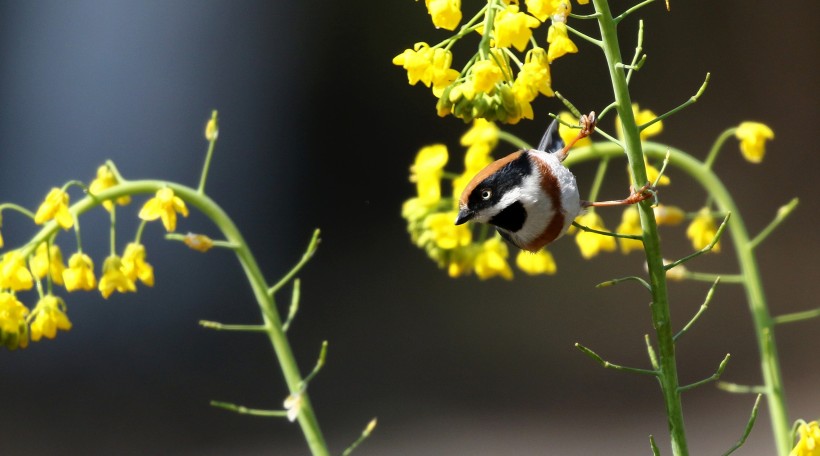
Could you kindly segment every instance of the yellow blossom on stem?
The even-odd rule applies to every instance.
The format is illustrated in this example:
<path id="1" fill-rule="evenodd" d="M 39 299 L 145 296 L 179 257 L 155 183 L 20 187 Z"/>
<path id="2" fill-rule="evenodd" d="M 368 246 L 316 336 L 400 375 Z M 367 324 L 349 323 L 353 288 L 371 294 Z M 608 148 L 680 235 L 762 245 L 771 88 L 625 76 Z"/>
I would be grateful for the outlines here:
<path id="1" fill-rule="evenodd" d="M 96 285 L 96 279 L 93 271 L 94 267 L 93 262 L 90 257 L 78 251 L 71 256 L 68 263 L 68 267 L 63 270 L 63 279 L 67 291 L 72 291 L 80 289 L 88 291 L 94 289 Z"/>
<path id="2" fill-rule="evenodd" d="M 527 11 L 539 20 L 543 22 L 549 18 L 556 15 L 566 17 L 571 11 L 571 6 L 569 0 L 526 0 Z"/>
<path id="3" fill-rule="evenodd" d="M 546 51 L 542 48 L 534 48 L 527 53 L 524 64 L 513 83 L 512 89 L 517 98 L 527 102 L 530 102 L 536 98 L 539 93 L 549 97 L 554 96 L 554 92 L 551 87 L 551 77 L 547 55 Z"/>
<path id="4" fill-rule="evenodd" d="M 1 249 L 4 245 L 2 234 L 0 231 L 0 247 Z M 2 214 L 0 211 L 0 228 L 2 228 Z"/>
<path id="5" fill-rule="evenodd" d="M 154 285 L 154 275 L 153 268 L 150 264 L 146 262 L 146 252 L 145 247 L 141 244 L 132 242 L 127 245 L 122 257 L 122 271 L 130 281 L 134 282 L 138 279 L 144 284 L 150 287 Z"/>
<path id="6" fill-rule="evenodd" d="M 200 234 L 189 233 L 184 237 L 183 241 L 188 247 L 192 249 L 203 253 L 209 251 L 213 246 L 213 240 L 207 236 Z"/>
<path id="7" fill-rule="evenodd" d="M 578 230 L 576 237 L 576 243 L 580 249 L 582 255 L 585 259 L 589 259 L 595 256 L 602 251 L 613 251 L 617 248 L 615 238 L 608 236 L 582 230 Z M 602 219 L 596 212 L 591 211 L 576 218 L 577 223 L 586 227 L 600 231 L 607 231 Z"/>
<path id="8" fill-rule="evenodd" d="M 133 281 L 125 274 L 122 259 L 115 255 L 111 255 L 104 261 L 103 268 L 103 272 L 98 288 L 104 298 L 108 298 L 115 290 L 121 293 L 132 292 L 136 292 L 136 287 Z"/>
<path id="9" fill-rule="evenodd" d="M 497 145 L 499 137 L 499 129 L 493 122 L 480 118 L 474 120 L 471 128 L 460 137 L 460 144 L 464 146 L 471 146 L 477 144 L 485 144 L 492 148 L 493 148 Z"/>
<path id="10" fill-rule="evenodd" d="M 393 58 L 392 63 L 403 67 L 408 72 L 408 81 L 410 85 L 414 85 L 425 77 L 431 64 L 433 50 L 429 47 L 428 43 L 420 42 L 415 44 L 414 49 L 407 49 L 402 53 Z M 424 83 L 429 86 L 429 81 Z"/>
<path id="11" fill-rule="evenodd" d="M 472 233 L 467 224 L 459 225 L 454 224 L 458 214 L 457 210 L 449 212 L 440 212 L 429 215 L 425 220 L 424 227 L 430 231 L 432 239 L 435 243 L 437 247 L 444 249 L 451 249 L 468 245 L 472 239 Z"/>
<path id="12" fill-rule="evenodd" d="M 450 256 L 448 262 L 448 274 L 451 278 L 455 278 L 470 274 L 474 268 L 475 260 L 476 256 L 480 249 L 480 246 L 476 244 L 470 244 L 462 248 L 458 248 L 450 251 Z"/>
<path id="13" fill-rule="evenodd" d="M 520 12 L 517 5 L 510 5 L 503 10 L 497 13 L 494 23 L 495 46 L 499 48 L 505 48 L 511 46 L 515 47 L 519 52 L 523 52 L 532 36 L 532 29 L 537 27 L 541 24 L 538 19 L 525 13 Z"/>
<path id="14" fill-rule="evenodd" d="M 204 132 L 205 140 L 209 141 L 217 140 L 219 131 L 218 126 L 217 119 L 213 117 L 207 121 L 206 126 Z"/>
<path id="15" fill-rule="evenodd" d="M 72 324 L 65 313 L 65 304 L 63 300 L 52 295 L 45 295 L 36 305 L 32 313 L 34 320 L 31 324 L 31 340 L 37 342 L 44 336 L 49 339 L 54 339 L 58 330 L 67 331 L 71 329 Z"/>
<path id="16" fill-rule="evenodd" d="M 672 226 L 680 224 L 685 218 L 685 212 L 678 207 L 660 204 L 652 208 L 658 225 L 659 226 L 665 225 L 668 226 Z"/>
<path id="17" fill-rule="evenodd" d="M 697 214 L 687 229 L 686 235 L 690 239 L 695 250 L 700 250 L 709 245 L 713 240 L 717 232 L 717 227 L 710 211 L 707 207 L 703 207 Z M 713 246 L 712 250 L 716 253 L 720 251 L 720 243 L 718 242 Z"/>
<path id="18" fill-rule="evenodd" d="M 480 60 L 473 65 L 472 70 L 472 77 L 473 87 L 476 92 L 481 92 L 488 93 L 492 91 L 496 83 L 501 81 L 503 77 L 500 67 L 494 62 L 490 60 Z"/>
<path id="19" fill-rule="evenodd" d="M 425 85 L 429 87 L 432 85 L 434 95 L 439 98 L 446 87 L 450 85 L 459 75 L 458 71 L 451 68 L 452 60 L 452 55 L 451 51 L 441 48 L 436 48 L 432 54 L 431 62 L 423 78 Z"/>
<path id="20" fill-rule="evenodd" d="M 753 163 L 760 163 L 764 157 L 765 151 L 765 141 L 774 139 L 774 133 L 771 128 L 762 123 L 754 122 L 742 122 L 737 128 L 735 134 L 736 138 L 740 141 L 740 148 L 743 155 L 746 160 Z"/>
<path id="21" fill-rule="evenodd" d="M 550 63 L 558 58 L 568 53 L 578 53 L 578 48 L 571 40 L 568 35 L 568 31 L 565 22 L 553 22 L 551 26 L 549 27 L 547 40 L 549 44 L 548 52 L 547 56 Z"/>
<path id="22" fill-rule="evenodd" d="M 621 223 L 616 230 L 617 234 L 642 235 L 642 230 L 639 212 L 635 206 L 630 205 L 623 211 Z M 627 254 L 634 250 L 643 250 L 643 243 L 639 240 L 624 238 L 618 238 L 618 242 L 620 246 L 622 254 Z"/>
<path id="23" fill-rule="evenodd" d="M 522 250 L 517 254 L 516 261 L 517 268 L 530 275 L 535 275 L 542 274 L 551 275 L 557 273 L 557 266 L 551 253 L 544 248 L 535 253 Z"/>
<path id="24" fill-rule="evenodd" d="M 416 156 L 414 163 L 410 168 L 411 173 L 410 177 L 410 181 L 416 183 L 418 196 L 425 204 L 432 204 L 440 200 L 441 196 L 440 184 L 440 180 L 443 173 L 443 168 L 446 164 L 448 160 L 448 154 L 447 147 L 442 144 L 434 144 L 420 149 Z"/>
<path id="25" fill-rule="evenodd" d="M 458 25 L 462 17 L 461 8 L 461 0 L 425 0 L 428 11 L 436 28 L 442 28 L 453 31 Z"/>
<path id="26" fill-rule="evenodd" d="M 574 139 L 575 139 L 580 131 L 580 129 L 572 128 L 561 123 L 558 124 L 559 135 L 560 135 L 565 144 L 569 144 Z M 578 125 L 580 121 L 569 112 L 565 111 L 561 111 L 558 115 L 559 120 L 570 125 Z M 591 144 L 591 138 L 588 136 L 577 141 L 572 147 L 575 148 L 585 146 Z"/>
<path id="27" fill-rule="evenodd" d="M 148 221 L 152 221 L 161 218 L 163 225 L 168 232 L 175 231 L 177 219 L 177 212 L 186 217 L 188 216 L 188 210 L 183 200 L 175 195 L 171 188 L 166 187 L 157 191 L 155 197 L 148 200 L 139 212 L 139 218 Z"/>
<path id="28" fill-rule="evenodd" d="M 49 192 L 44 201 L 39 207 L 35 215 L 34 222 L 39 225 L 53 219 L 64 229 L 72 228 L 74 221 L 73 217 L 69 210 L 69 197 L 67 193 L 60 189 L 55 187 Z"/>
<path id="29" fill-rule="evenodd" d="M 9 289 L 15 291 L 28 290 L 32 288 L 33 284 L 33 279 L 29 270 L 26 266 L 25 260 L 19 251 L 11 251 L 4 254 L 0 263 L 0 289 Z"/>
<path id="30" fill-rule="evenodd" d="M 118 183 L 115 175 L 109 167 L 108 165 L 103 165 L 98 168 L 96 177 L 90 184 L 88 189 L 91 195 L 96 195 L 104 190 L 114 186 Z M 129 204 L 131 200 L 130 196 L 127 195 L 116 199 L 116 203 L 121 206 Z M 112 201 L 108 200 L 102 203 L 106 210 L 110 211 L 113 209 L 113 205 Z"/>
<path id="31" fill-rule="evenodd" d="M 481 249 L 476 256 L 474 265 L 474 269 L 479 279 L 483 280 L 491 278 L 496 276 L 500 276 L 507 280 L 513 279 L 513 273 L 507 261 L 508 253 L 508 247 L 499 237 L 493 237 L 482 244 Z"/>
<path id="32" fill-rule="evenodd" d="M 35 251 L 35 254 L 30 263 L 31 269 L 36 277 L 41 279 L 50 273 L 50 276 L 53 282 L 58 285 L 63 285 L 63 279 L 62 275 L 65 268 L 61 251 L 58 245 L 52 244 L 49 249 L 47 242 L 42 242 Z"/>
<path id="33" fill-rule="evenodd" d="M 30 311 L 11 293 L 5 292 L 0 292 L 0 344 L 11 350 L 18 348 L 26 348 L 29 341 L 29 330 L 26 321 L 26 317 Z"/>
<path id="34" fill-rule="evenodd" d="M 789 454 L 789 456 L 820 456 L 820 426 L 816 420 L 808 423 L 803 422 L 799 425 L 798 430 L 799 438 L 796 444 Z"/>

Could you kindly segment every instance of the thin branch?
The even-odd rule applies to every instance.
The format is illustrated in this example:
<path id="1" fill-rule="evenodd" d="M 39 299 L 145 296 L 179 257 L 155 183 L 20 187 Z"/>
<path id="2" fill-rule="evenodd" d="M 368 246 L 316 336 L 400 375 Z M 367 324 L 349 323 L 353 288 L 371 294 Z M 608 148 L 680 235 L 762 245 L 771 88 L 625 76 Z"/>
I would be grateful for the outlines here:
<path id="1" fill-rule="evenodd" d="M 649 4 L 654 2 L 656 0 L 646 0 L 628 9 L 613 19 L 616 25 L 628 16 L 628 15 Z"/>
<path id="2" fill-rule="evenodd" d="M 294 280 L 293 287 L 291 303 L 289 310 L 288 315 L 285 322 L 282 327 L 283 331 L 287 332 L 298 310 L 300 298 L 300 281 L 298 278 Z"/>
<path id="3" fill-rule="evenodd" d="M 727 452 L 722 455 L 724 456 L 728 456 L 743 445 L 750 434 L 756 420 L 758 413 L 759 409 L 759 405 L 762 394 L 758 394 L 753 407 L 750 418 L 746 426 L 743 434 L 739 441 L 731 448 Z"/>
<path id="4" fill-rule="evenodd" d="M 677 107 L 657 117 L 646 123 L 639 126 L 639 132 L 647 128 L 653 124 L 662 120 L 674 114 L 692 104 L 698 101 L 704 92 L 707 86 L 710 79 L 710 73 L 707 73 L 705 79 L 703 83 L 695 95 L 685 102 Z"/>
<path id="5" fill-rule="evenodd" d="M 580 230 L 593 233 L 617 238 L 621 238 L 637 240 L 642 241 L 643 239 L 641 235 L 624 234 L 612 232 L 593 229 L 573 221 L 572 225 Z"/>
<path id="6" fill-rule="evenodd" d="M 309 383 L 319 372 L 325 363 L 326 356 L 328 343 L 327 341 L 323 341 L 319 356 L 317 360 L 316 364 L 310 374 L 303 379 L 302 384 L 302 389 L 305 389 Z"/>
<path id="7" fill-rule="evenodd" d="M 678 260 L 664 265 L 664 269 L 668 271 L 674 267 L 679 265 L 705 253 L 709 252 L 716 245 L 725 229 L 728 221 L 732 213 L 727 212 L 726 216 L 720 226 L 719 226 L 713 239 L 709 244 L 700 250 Z"/>
<path id="8" fill-rule="evenodd" d="M 765 387 L 766 386 L 758 385 L 753 386 L 749 385 L 744 385 L 728 382 L 720 381 L 716 383 L 717 388 L 731 393 L 742 394 L 746 394 L 750 393 L 757 394 L 766 394 L 767 391 Z"/>
<path id="9" fill-rule="evenodd" d="M 785 219 L 794 211 L 799 202 L 799 198 L 794 198 L 787 204 L 779 208 L 775 217 L 766 228 L 765 228 L 756 236 L 750 241 L 749 245 L 751 249 L 754 249 L 772 233 L 776 228 L 780 226 Z"/>
<path id="10" fill-rule="evenodd" d="M 307 262 L 311 259 L 317 248 L 320 240 L 319 236 L 321 231 L 317 228 L 314 233 L 307 249 L 298 263 L 283 277 L 273 286 L 268 290 L 268 294 L 272 296 L 298 273 Z"/>
<path id="11" fill-rule="evenodd" d="M 820 308 L 816 308 L 816 309 L 792 313 L 782 315 L 778 316 L 772 318 L 773 323 L 778 324 L 788 323 L 806 320 L 808 319 L 820 317 Z"/>
<path id="12" fill-rule="evenodd" d="M 650 359 L 651 364 L 656 371 L 660 370 L 659 369 L 658 359 L 657 358 L 656 353 L 651 343 L 649 335 L 645 333 L 645 340 L 647 348 L 648 355 Z"/>
<path id="13" fill-rule="evenodd" d="M 680 386 L 678 389 L 679 392 L 687 391 L 688 390 L 702 385 L 719 379 L 722 374 L 723 373 L 730 358 L 730 354 L 727 354 L 723 360 L 719 365 L 717 370 L 714 374 L 707 378 L 693 383 L 688 385 Z"/>
<path id="14" fill-rule="evenodd" d="M 601 48 L 604 45 L 602 41 L 591 37 L 573 28 L 566 24 L 566 28 L 575 35 Z"/>
<path id="15" fill-rule="evenodd" d="M 649 437 L 651 449 L 652 449 L 653 456 L 660 456 L 660 451 L 654 440 L 654 438 L 651 434 Z"/>
<path id="16" fill-rule="evenodd" d="M 708 291 L 706 295 L 705 299 L 703 303 L 699 309 L 689 322 L 673 337 L 673 341 L 677 341 L 682 335 L 686 333 L 689 329 L 697 320 L 707 309 L 710 302 L 711 301 L 716 287 L 721 280 L 721 277 L 718 276 L 715 280 L 713 284 Z"/>
<path id="17" fill-rule="evenodd" d="M 286 417 L 288 412 L 285 410 L 270 410 L 247 408 L 247 407 L 230 403 L 215 401 L 211 401 L 209 405 L 216 407 L 221 408 L 241 414 L 245 414 L 257 416 L 270 417 Z"/>
<path id="18" fill-rule="evenodd" d="M 229 324 L 223 324 L 219 322 L 202 320 L 198 323 L 205 328 L 217 330 L 234 331 L 257 332 L 264 332 L 268 330 L 267 326 L 261 325 L 251 325 Z"/>
<path id="19" fill-rule="evenodd" d="M 603 367 L 620 371 L 645 375 L 658 376 L 659 372 L 655 370 L 642 369 L 622 366 L 610 363 L 611 362 L 606 361 L 590 349 L 576 342 L 575 347 L 577 348 L 597 362 Z"/>
<path id="20" fill-rule="evenodd" d="M 358 439 L 351 444 L 342 454 L 342 456 L 349 456 L 364 440 L 368 438 L 377 425 L 377 419 L 373 418 L 368 424 L 363 431 Z"/>
<path id="21" fill-rule="evenodd" d="M 622 278 L 614 279 L 600 283 L 594 286 L 597 288 L 601 288 L 616 285 L 622 282 L 629 281 L 636 281 L 642 285 L 650 291 L 651 291 L 651 287 L 648 282 L 642 278 L 637 276 L 628 276 Z"/>

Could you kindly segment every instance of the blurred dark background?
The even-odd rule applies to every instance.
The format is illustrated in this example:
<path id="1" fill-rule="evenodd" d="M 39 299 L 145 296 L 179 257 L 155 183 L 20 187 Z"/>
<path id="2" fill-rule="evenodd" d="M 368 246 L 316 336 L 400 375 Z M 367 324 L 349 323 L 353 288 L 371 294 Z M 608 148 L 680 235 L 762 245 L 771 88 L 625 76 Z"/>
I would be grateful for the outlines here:
<path id="1" fill-rule="evenodd" d="M 455 118 L 438 118 L 428 88 L 408 86 L 405 72 L 390 60 L 417 41 L 437 42 L 447 34 L 433 28 L 422 2 L 362 0 L 347 2 L 205 1 L 0 1 L 0 199 L 35 208 L 49 189 L 72 179 L 91 180 L 98 165 L 111 158 L 128 178 L 160 178 L 196 185 L 207 144 L 201 133 L 212 109 L 220 110 L 220 135 L 207 189 L 237 222 L 272 282 L 297 262 L 315 227 L 323 229 L 320 251 L 302 274 L 302 307 L 289 335 L 302 370 L 310 370 L 323 340 L 329 340 L 328 362 L 309 390 L 332 452 L 339 454 L 375 415 L 380 426 L 357 455 L 649 454 L 648 434 L 655 435 L 664 454 L 670 453 L 659 387 L 650 379 L 605 370 L 572 347 L 580 341 L 615 363 L 647 367 L 643 335 L 651 332 L 647 296 L 634 284 L 595 290 L 596 282 L 642 272 L 641 255 L 603 254 L 593 261 L 582 261 L 571 237 L 551 246 L 560 268 L 556 276 L 482 282 L 473 277 L 451 280 L 409 242 L 399 205 L 415 191 L 407 179 L 408 167 L 420 146 L 444 141 L 459 161 L 458 139 L 467 126 Z M 149 224 L 143 239 L 157 276 L 157 286 L 103 300 L 96 292 L 65 295 L 74 329 L 22 351 L 0 353 L 0 454 L 308 454 L 298 427 L 283 420 L 242 416 L 208 406 L 212 398 L 259 408 L 279 408 L 287 393 L 266 338 L 252 334 L 209 331 L 198 326 L 200 318 L 238 324 L 259 322 L 258 310 L 236 259 L 225 250 L 202 254 L 165 240 L 159 223 Z M 633 100 L 660 113 L 688 99 L 711 71 L 712 80 L 703 99 L 666 122 L 660 140 L 703 158 L 719 132 L 744 120 L 764 121 L 776 131 L 763 165 L 746 164 L 731 140 L 715 165 L 737 200 L 751 233 L 757 233 L 792 196 L 802 198 L 797 212 L 758 250 L 766 291 L 774 315 L 819 306 L 816 178 L 818 164 L 817 2 L 673 1 L 670 14 L 660 1 L 643 9 L 621 27 L 625 57 L 633 52 L 638 17 L 646 20 L 646 66 L 633 77 Z M 733 355 L 723 379 L 748 385 L 760 382 L 756 344 L 742 289 L 722 284 L 710 309 L 678 346 L 681 379 L 685 384 L 710 375 L 727 352 Z M 741 436 L 754 397 L 728 394 L 709 385 L 685 394 L 684 409 L 692 455 L 722 454 Z M 817 363 L 818 319 L 780 327 L 777 336 L 792 418 L 816 419 L 820 413 L 820 368 Z M 584 111 L 599 110 L 611 100 L 601 53 L 577 39 L 580 51 L 553 64 L 553 85 Z M 709 284 L 672 283 L 672 313 L 679 328 L 699 308 Z M 106 214 L 100 209 L 81 219 L 84 249 L 101 265 L 108 245 Z M 672 169 L 673 186 L 663 190 L 663 202 L 695 209 L 705 200 L 703 190 Z M 508 129 L 533 143 L 538 140 L 558 100 L 541 98 L 535 106 L 537 118 Z M 741 455 L 774 454 L 766 406 Z M 25 241 L 35 230 L 27 220 L 6 211 L 2 231 L 8 249 Z M 738 271 L 730 243 L 689 267 L 705 271 Z M 663 231 L 664 251 L 672 258 L 689 252 L 683 227 Z M 131 238 L 141 198 L 119 212 L 119 243 Z M 601 197 L 624 197 L 626 180 L 615 165 Z M 177 230 L 216 233 L 203 216 L 193 213 Z M 575 169 L 582 189 L 591 183 L 594 166 Z M 617 226 L 621 211 L 602 212 L 609 226 Z M 71 232 L 59 237 L 66 253 L 73 251 Z M 614 1 L 618 12 L 634 2 Z M 546 26 L 535 37 L 545 44 Z"/>

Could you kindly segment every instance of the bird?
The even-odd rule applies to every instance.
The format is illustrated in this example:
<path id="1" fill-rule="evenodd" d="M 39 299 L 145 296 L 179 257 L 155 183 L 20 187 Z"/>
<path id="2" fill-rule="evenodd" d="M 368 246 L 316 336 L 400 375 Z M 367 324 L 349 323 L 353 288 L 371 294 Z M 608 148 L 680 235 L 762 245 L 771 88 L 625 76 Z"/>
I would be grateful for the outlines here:
<path id="1" fill-rule="evenodd" d="M 580 116 L 580 132 L 569 144 L 565 144 L 558 132 L 558 122 L 555 118 L 547 129 L 536 149 L 523 149 L 512 153 L 489 164 L 475 175 L 463 190 L 459 200 L 459 209 L 455 224 L 460 225 L 470 221 L 493 225 L 504 239 L 519 249 L 536 252 L 565 234 L 575 218 L 583 213 L 590 207 L 634 204 L 651 197 L 653 193 L 647 184 L 637 191 L 630 187 L 630 195 L 622 200 L 592 202 L 581 200 L 575 175 L 562 163 L 567 156 L 571 147 L 579 140 L 592 134 L 596 124 L 595 112 Z"/>

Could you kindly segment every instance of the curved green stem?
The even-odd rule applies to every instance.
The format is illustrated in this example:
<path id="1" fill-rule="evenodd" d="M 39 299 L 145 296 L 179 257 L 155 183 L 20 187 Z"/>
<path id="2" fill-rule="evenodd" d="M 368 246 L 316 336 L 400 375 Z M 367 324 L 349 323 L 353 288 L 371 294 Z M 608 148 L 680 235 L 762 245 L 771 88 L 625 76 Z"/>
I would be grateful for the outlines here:
<path id="1" fill-rule="evenodd" d="M 265 328 L 278 360 L 286 383 L 291 394 L 302 394 L 302 405 L 298 420 L 312 454 L 316 456 L 328 456 L 329 452 L 314 412 L 306 392 L 302 392 L 303 379 L 282 326 L 281 320 L 273 296 L 268 293 L 268 285 L 250 249 L 237 227 L 223 209 L 206 195 L 202 194 L 196 189 L 170 182 L 157 180 L 144 180 L 126 181 L 120 177 L 119 183 L 92 196 L 87 196 L 71 206 L 70 211 L 76 217 L 99 205 L 106 200 L 114 200 L 120 197 L 141 194 L 152 194 L 165 187 L 172 189 L 176 195 L 208 217 L 219 228 L 226 240 L 236 246 L 234 251 L 247 277 L 261 311 Z M 56 222 L 50 221 L 24 246 L 20 249 L 22 256 L 27 256 L 38 245 L 60 229 Z"/>
<path id="2" fill-rule="evenodd" d="M 662 159 L 669 150 L 670 156 L 670 165 L 682 170 L 692 177 L 710 194 L 721 212 L 732 213 L 728 226 L 740 266 L 742 281 L 754 323 L 760 356 L 761 369 L 768 406 L 772 429 L 778 454 L 782 456 L 788 455 L 792 442 L 785 395 L 774 335 L 775 323 L 769 312 L 754 249 L 743 219 L 732 196 L 715 173 L 704 163 L 678 149 L 654 142 L 644 142 L 643 151 L 650 159 Z M 610 144 L 596 144 L 575 149 L 564 162 L 568 166 L 590 160 L 621 156 L 623 152 L 618 146 Z"/>

